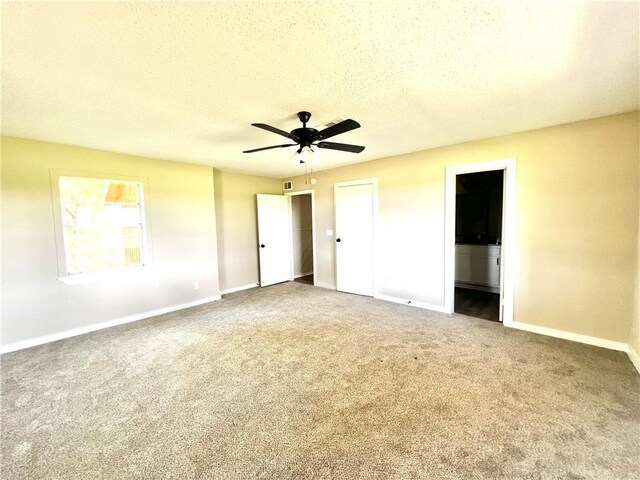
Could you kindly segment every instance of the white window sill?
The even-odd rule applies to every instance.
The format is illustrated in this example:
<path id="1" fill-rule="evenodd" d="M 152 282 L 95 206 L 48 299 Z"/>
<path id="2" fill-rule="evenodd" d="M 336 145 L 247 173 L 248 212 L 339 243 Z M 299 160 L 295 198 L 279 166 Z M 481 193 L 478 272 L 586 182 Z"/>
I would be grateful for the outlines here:
<path id="1" fill-rule="evenodd" d="M 143 267 L 134 267 L 125 269 L 121 269 L 103 272 L 76 274 L 60 277 L 58 279 L 59 281 L 68 285 L 76 285 L 99 282 L 128 279 L 140 276 L 151 271 L 153 267 L 149 266 L 145 266 Z"/>

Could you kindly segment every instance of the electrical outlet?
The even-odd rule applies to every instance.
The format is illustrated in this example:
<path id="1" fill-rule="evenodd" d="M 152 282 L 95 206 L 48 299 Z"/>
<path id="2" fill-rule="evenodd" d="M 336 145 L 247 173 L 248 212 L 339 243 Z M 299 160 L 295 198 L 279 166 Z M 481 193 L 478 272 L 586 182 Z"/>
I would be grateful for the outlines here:
<path id="1" fill-rule="evenodd" d="M 197 290 L 200 288 L 199 282 L 195 281 L 194 283 L 193 281 L 193 287 L 196 291 Z"/>

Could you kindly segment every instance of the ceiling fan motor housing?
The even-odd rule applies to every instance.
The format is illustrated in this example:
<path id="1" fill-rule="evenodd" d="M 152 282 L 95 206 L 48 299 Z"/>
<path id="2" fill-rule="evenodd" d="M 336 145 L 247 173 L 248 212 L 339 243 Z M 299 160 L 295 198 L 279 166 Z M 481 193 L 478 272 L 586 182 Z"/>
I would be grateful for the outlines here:
<path id="1" fill-rule="evenodd" d="M 318 133 L 318 130 L 311 128 L 299 128 L 291 131 L 291 138 L 295 141 L 300 144 L 301 148 L 306 146 L 309 147 L 312 143 L 316 134 Z"/>

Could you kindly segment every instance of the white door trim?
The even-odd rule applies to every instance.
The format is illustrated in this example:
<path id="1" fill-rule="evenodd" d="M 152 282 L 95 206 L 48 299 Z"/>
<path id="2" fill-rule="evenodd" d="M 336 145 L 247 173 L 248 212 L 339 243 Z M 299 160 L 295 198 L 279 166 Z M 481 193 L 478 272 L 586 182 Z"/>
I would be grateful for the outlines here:
<path id="1" fill-rule="evenodd" d="M 316 286 L 317 279 L 316 252 L 316 234 L 315 236 L 316 228 L 315 205 L 315 192 L 312 188 L 307 190 L 304 190 L 292 192 L 286 192 L 285 195 L 290 197 L 293 196 L 309 194 L 311 195 L 312 235 L 312 246 L 313 276 L 314 286 Z M 293 236 L 293 225 L 292 202 L 290 202 L 290 212 L 291 224 L 292 238 Z M 291 268 L 294 269 L 293 247 L 292 249 Z M 293 239 L 292 244 L 293 246 Z M 293 269 L 292 274 L 293 276 Z"/>
<path id="2" fill-rule="evenodd" d="M 515 208 L 516 194 L 516 158 L 509 158 L 488 162 L 451 166 L 446 168 L 445 205 L 445 312 L 452 314 L 454 309 L 455 277 L 455 232 L 456 190 L 456 176 L 462 174 L 498 170 L 504 170 L 503 214 L 501 260 L 501 296 L 502 318 L 504 326 L 511 326 L 513 322 L 515 269 L 515 232 L 516 212 Z"/>
<path id="3" fill-rule="evenodd" d="M 373 298 L 378 298 L 378 286 L 380 283 L 378 278 L 379 270 L 378 268 L 379 260 L 378 242 L 376 242 L 378 225 L 378 177 L 339 182 L 334 183 L 334 235 L 336 232 L 336 221 L 337 215 L 335 202 L 337 189 L 341 187 L 372 184 L 373 194 L 373 217 L 372 221 L 373 249 Z M 334 285 L 337 285 L 337 260 L 335 238 L 334 239 Z"/>

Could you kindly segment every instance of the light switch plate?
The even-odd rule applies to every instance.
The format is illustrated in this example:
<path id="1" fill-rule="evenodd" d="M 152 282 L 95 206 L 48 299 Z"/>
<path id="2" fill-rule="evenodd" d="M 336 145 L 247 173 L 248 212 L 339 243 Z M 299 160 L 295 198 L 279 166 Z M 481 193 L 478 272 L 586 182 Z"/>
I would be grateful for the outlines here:
<path id="1" fill-rule="evenodd" d="M 331 237 L 333 236 L 333 230 L 329 229 L 327 229 L 326 232 L 326 236 Z"/>

